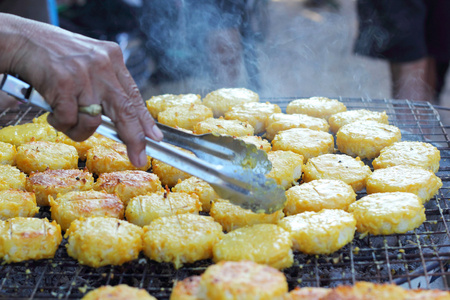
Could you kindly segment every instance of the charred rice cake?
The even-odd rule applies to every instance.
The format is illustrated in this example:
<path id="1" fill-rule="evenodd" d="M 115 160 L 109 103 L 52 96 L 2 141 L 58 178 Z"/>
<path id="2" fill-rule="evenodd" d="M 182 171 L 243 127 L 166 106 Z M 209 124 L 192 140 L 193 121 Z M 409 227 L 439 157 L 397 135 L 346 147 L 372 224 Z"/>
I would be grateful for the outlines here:
<path id="1" fill-rule="evenodd" d="M 8 165 L 1 165 L 0 163 L 0 190 L 14 189 L 25 190 L 26 181 L 27 179 L 26 174 L 20 171 L 17 167 Z"/>
<path id="2" fill-rule="evenodd" d="M 142 249 L 142 240 L 143 232 L 142 228 L 126 221 L 108 217 L 91 217 L 85 219 L 81 218 L 72 222 L 69 229 L 65 232 L 65 237 L 69 239 L 66 246 L 68 255 L 77 260 L 81 264 L 96 268 L 107 265 L 120 265 L 124 263 L 138 258 L 139 253 Z"/>
<path id="3" fill-rule="evenodd" d="M 375 169 L 385 168 L 398 165 L 408 165 L 417 166 L 434 172 L 435 173 L 439 170 L 440 152 L 436 147 L 429 143 L 404 141 L 402 142 L 397 142 L 389 146 L 382 149 L 379 156 L 373 160 L 372 164 Z"/>
<path id="4" fill-rule="evenodd" d="M 195 194 L 198 196 L 199 200 L 202 204 L 202 208 L 201 211 L 205 212 L 209 212 L 211 208 L 211 203 L 219 199 L 219 197 L 210 184 L 194 176 L 179 182 L 172 188 L 172 192 L 182 192 L 190 194 Z"/>
<path id="5" fill-rule="evenodd" d="M 398 233 L 404 233 L 420 226 L 426 219 L 421 199 L 414 194 L 402 192 L 392 192 L 390 193 L 378 193 L 367 195 L 349 206 L 348 211 L 352 213 L 357 221 L 357 231 L 363 233 L 368 233 L 376 235 L 384 235 Z"/>
<path id="6" fill-rule="evenodd" d="M 291 101 L 287 106 L 286 111 L 289 114 L 305 114 L 314 117 L 322 118 L 328 121 L 329 117 L 335 113 L 342 112 L 347 110 L 346 106 L 341 102 L 335 99 L 331 99 L 324 97 L 312 97 L 307 99 L 299 99 Z"/>
<path id="7" fill-rule="evenodd" d="M 92 135 L 86 140 L 81 142 L 77 142 L 72 140 L 68 136 L 61 132 L 58 132 L 58 136 L 56 142 L 64 143 L 65 144 L 70 145 L 76 148 L 80 160 L 85 161 L 87 155 L 87 151 L 95 146 L 99 145 L 108 146 L 106 145 L 117 143 L 113 140 L 96 133 Z"/>
<path id="8" fill-rule="evenodd" d="M 336 143 L 339 150 L 343 153 L 356 157 L 371 159 L 377 157 L 382 149 L 393 144 L 401 140 L 401 133 L 399 128 L 397 127 L 372 121 L 363 121 L 347 124 L 340 128 L 336 135 Z"/>
<path id="9" fill-rule="evenodd" d="M 303 156 L 299 154 L 295 153 L 291 151 L 283 151 L 280 150 L 276 151 L 270 151 L 268 154 L 268 158 L 272 164 L 272 170 L 265 177 L 272 178 L 280 185 L 286 189 L 290 187 L 296 183 L 300 178 L 302 174 L 303 162 Z"/>
<path id="10" fill-rule="evenodd" d="M 340 180 L 324 179 L 320 179 L 292 187 L 286 191 L 286 195 L 287 201 L 283 212 L 288 216 L 293 215 L 307 211 L 319 212 L 323 209 L 338 209 L 347 210 L 348 206 L 356 200 L 356 194 L 351 186 Z"/>
<path id="11" fill-rule="evenodd" d="M 332 179 L 341 180 L 352 186 L 355 191 L 356 192 L 364 189 L 366 178 L 372 173 L 369 167 L 364 164 L 358 157 L 356 158 L 343 154 L 326 154 L 310 159 L 303 168 L 304 172 L 303 180 L 306 182 L 319 179 Z"/>
<path id="12" fill-rule="evenodd" d="M 175 268 L 179 269 L 183 264 L 192 263 L 199 260 L 212 258 L 213 246 L 222 238 L 223 234 L 221 225 L 213 220 L 212 217 L 189 214 L 182 214 L 159 218 L 155 220 L 149 225 L 144 227 L 143 246 L 144 254 L 151 259 L 160 262 L 169 262 L 173 263 Z"/>
<path id="13" fill-rule="evenodd" d="M 148 110 L 154 119 L 157 119 L 160 112 L 172 107 L 187 104 L 202 104 L 200 95 L 196 94 L 181 94 L 177 95 L 171 94 L 165 94 L 161 95 L 152 96 L 149 100 L 146 101 L 146 106 Z"/>
<path id="14" fill-rule="evenodd" d="M 32 259 L 35 260 L 49 258 L 53 258 L 62 240 L 61 230 L 59 225 L 54 221 L 50 223 L 47 219 L 17 217 L 4 221 L 0 221 L 0 256 L 6 263 L 19 262 Z"/>
<path id="15" fill-rule="evenodd" d="M 238 137 L 236 138 L 243 141 L 246 143 L 255 145 L 258 148 L 256 149 L 262 150 L 266 152 L 268 152 L 272 150 L 272 147 L 269 141 L 259 136 L 249 135 L 251 136 L 246 136 Z"/>
<path id="16" fill-rule="evenodd" d="M 158 122 L 173 127 L 178 127 L 190 130 L 194 130 L 194 127 L 197 123 L 213 117 L 213 113 L 210 108 L 202 104 L 185 104 L 179 105 L 166 109 L 158 114 Z"/>
<path id="17" fill-rule="evenodd" d="M 385 111 L 381 112 L 372 111 L 364 109 L 354 110 L 341 112 L 334 114 L 330 117 L 328 121 L 330 126 L 330 128 L 333 133 L 337 133 L 338 130 L 345 125 L 355 122 L 367 121 L 368 120 L 375 121 L 384 124 L 389 124 L 388 117 Z"/>
<path id="18" fill-rule="evenodd" d="M 253 91 L 243 88 L 222 88 L 211 92 L 205 96 L 202 103 L 212 109 L 215 118 L 222 116 L 232 107 L 239 104 L 246 103 L 255 102 L 259 102 L 259 95 Z"/>
<path id="19" fill-rule="evenodd" d="M 102 300 L 106 299 L 117 300 L 158 300 L 152 296 L 144 289 L 139 288 L 131 287 L 125 284 L 121 284 L 116 286 L 103 286 L 95 289 L 87 293 L 81 300 Z"/>
<path id="20" fill-rule="evenodd" d="M 161 182 L 164 187 L 167 186 L 170 188 L 177 184 L 179 180 L 184 180 L 192 176 L 192 175 L 184 172 L 161 161 L 152 158 L 151 166 L 152 164 L 152 172 L 157 175 Z M 175 147 L 178 149 L 185 152 L 190 155 L 195 156 L 192 152 L 179 147 Z"/>
<path id="21" fill-rule="evenodd" d="M 73 169 L 63 170 L 52 170 L 48 169 L 43 172 L 32 172 L 26 180 L 26 190 L 35 193 L 37 204 L 41 206 L 49 206 L 48 196 L 51 196 L 56 199 L 57 194 L 63 194 L 72 191 L 83 191 L 92 190 L 94 183 L 94 179 L 92 174 L 86 170 Z"/>
<path id="22" fill-rule="evenodd" d="M 274 224 L 257 224 L 234 230 L 228 233 L 219 241 L 213 246 L 213 258 L 214 262 L 227 261 L 236 261 L 249 260 L 270 266 L 277 269 L 283 269 L 292 266 L 293 262 L 292 243 L 289 232 Z"/>
<path id="23" fill-rule="evenodd" d="M 28 174 L 32 172 L 42 172 L 48 169 L 56 170 L 57 169 L 76 169 L 78 166 L 78 154 L 75 148 L 72 146 L 60 143 L 44 141 L 37 141 L 35 142 L 31 142 L 20 145 L 17 149 L 16 164 L 19 169 Z"/>
<path id="24" fill-rule="evenodd" d="M 294 128 L 282 131 L 276 134 L 272 142 L 272 147 L 273 151 L 279 150 L 290 151 L 302 155 L 305 161 L 305 162 L 310 158 L 329 153 L 334 153 L 334 139 L 332 135 L 326 132 L 313 130 L 306 128 Z"/>
<path id="25" fill-rule="evenodd" d="M 418 196 L 422 201 L 422 203 L 426 203 L 436 194 L 443 184 L 440 178 L 431 171 L 417 167 L 405 165 L 400 165 L 381 169 L 377 169 L 367 178 L 366 185 L 366 189 L 368 194 L 388 192 L 409 192 Z"/>
<path id="26" fill-rule="evenodd" d="M 37 206 L 35 197 L 34 193 L 13 189 L 7 190 L 0 190 L 0 220 L 5 220 L 16 217 L 32 217 L 39 212 L 39 208 Z"/>
<path id="27" fill-rule="evenodd" d="M 16 157 L 16 152 L 17 154 L 16 148 L 13 144 L 2 142 L 0 142 L 0 164 L 7 165 L 15 165 Z"/>
<path id="28" fill-rule="evenodd" d="M 16 147 L 22 144 L 33 141 L 46 141 L 55 142 L 57 135 L 57 131 L 51 126 L 47 124 L 31 123 L 24 124 L 5 127 L 0 130 L 0 141 L 12 144 L 16 146 Z"/>
<path id="29" fill-rule="evenodd" d="M 228 135 L 237 137 L 241 136 L 254 135 L 254 129 L 252 125 L 245 121 L 233 120 L 227 120 L 222 117 L 219 118 L 210 118 L 195 124 L 193 130 L 195 134 L 200 134 L 211 133 L 221 135 Z"/>
<path id="30" fill-rule="evenodd" d="M 201 209 L 202 205 L 196 194 L 190 194 L 182 192 L 169 192 L 156 192 L 134 197 L 129 202 L 125 212 L 126 219 L 132 223 L 141 226 L 149 225 L 154 220 L 161 217 L 190 213 L 197 214 Z"/>
<path id="31" fill-rule="evenodd" d="M 281 131 L 293 128 L 306 128 L 319 131 L 328 132 L 329 130 L 329 125 L 327 121 L 322 118 L 313 117 L 305 114 L 294 114 L 274 113 L 267 119 L 266 138 L 272 140 L 277 133 Z"/>
<path id="32" fill-rule="evenodd" d="M 307 254 L 330 254 L 338 250 L 353 240 L 357 223 L 353 215 L 342 210 L 336 209 L 325 209 L 318 212 L 305 212 L 295 215 L 286 217 L 278 222 L 279 226 L 290 232 L 293 243 L 293 248 Z"/>
<path id="33" fill-rule="evenodd" d="M 94 189 L 98 191 L 104 191 L 110 194 L 114 194 L 118 196 L 124 204 L 126 206 L 131 198 L 141 195 L 158 191 L 162 189 L 161 183 L 157 175 L 139 170 L 127 170 L 125 171 L 120 171 L 100 174 L 94 185 Z"/>
<path id="34" fill-rule="evenodd" d="M 231 231 L 243 227 L 250 225 L 265 223 L 269 223 L 276 224 L 278 220 L 284 217 L 282 210 L 277 211 L 271 214 L 260 213 L 256 213 L 252 211 L 233 204 L 226 200 L 220 199 L 212 203 L 211 206 L 210 214 L 216 222 L 220 223 L 225 231 Z"/>
<path id="35" fill-rule="evenodd" d="M 99 217 L 111 217 L 119 219 L 123 219 L 124 215 L 124 206 L 120 199 L 116 195 L 106 194 L 108 193 L 89 190 L 91 191 L 74 191 L 63 194 L 58 194 L 55 200 L 51 195 L 49 198 L 51 209 L 51 217 L 60 225 L 62 230 L 66 231 L 74 220 L 84 217 L 86 218 L 94 216 Z"/>
<path id="36" fill-rule="evenodd" d="M 281 113 L 281 108 L 276 104 L 272 104 L 268 102 L 263 103 L 261 102 L 247 102 L 249 103 L 244 103 L 233 106 L 225 113 L 225 118 L 229 120 L 237 120 L 250 123 L 254 129 L 254 133 L 258 134 L 262 133 L 266 131 L 267 124 L 269 116 L 275 113 Z"/>

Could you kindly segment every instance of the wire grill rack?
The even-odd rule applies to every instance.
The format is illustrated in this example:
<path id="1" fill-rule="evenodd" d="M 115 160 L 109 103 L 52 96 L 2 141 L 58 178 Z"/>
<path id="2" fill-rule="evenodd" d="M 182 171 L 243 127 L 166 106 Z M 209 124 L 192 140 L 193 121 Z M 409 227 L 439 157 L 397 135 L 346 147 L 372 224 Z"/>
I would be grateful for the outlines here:
<path id="1" fill-rule="evenodd" d="M 386 282 L 403 284 L 411 288 L 417 288 L 414 279 L 421 278 L 425 283 L 420 287 L 429 289 L 431 284 L 437 277 L 449 275 L 448 264 L 450 257 L 450 186 L 449 139 L 444 126 L 436 109 L 428 103 L 402 100 L 351 98 L 339 98 L 349 110 L 364 109 L 387 112 L 391 124 L 401 128 L 403 141 L 429 141 L 441 151 L 441 166 L 437 175 L 443 180 L 443 186 L 435 197 L 426 204 L 427 220 L 417 229 L 404 234 L 396 234 L 384 236 L 361 236 L 357 234 L 352 242 L 333 254 L 312 256 L 294 252 L 294 265 L 284 270 L 291 290 L 296 286 L 309 286 L 332 287 L 343 284 L 352 284 L 357 281 Z M 159 299 L 168 299 L 174 283 L 189 276 L 201 274 L 213 261 L 205 260 L 187 265 L 176 271 L 171 264 L 153 262 L 142 255 L 137 260 L 120 266 L 107 266 L 96 269 L 81 265 L 67 255 L 65 248 L 66 240 L 64 240 L 53 259 L 0 265 L 0 298 L 51 298 L 64 299 L 81 298 L 86 292 L 103 285 L 125 284 L 146 289 L 151 294 Z M 0 114 L 0 126 L 16 125 L 28 122 L 43 112 L 29 107 L 23 107 L 15 110 L 6 110 Z M 270 98 L 265 100 L 276 103 L 285 111 L 287 104 L 295 98 Z M 46 217 L 50 219 L 49 208 L 42 208 L 37 217 Z M 365 195 L 364 191 L 358 193 L 358 199 Z M 450 289 L 445 279 L 443 288 Z"/>

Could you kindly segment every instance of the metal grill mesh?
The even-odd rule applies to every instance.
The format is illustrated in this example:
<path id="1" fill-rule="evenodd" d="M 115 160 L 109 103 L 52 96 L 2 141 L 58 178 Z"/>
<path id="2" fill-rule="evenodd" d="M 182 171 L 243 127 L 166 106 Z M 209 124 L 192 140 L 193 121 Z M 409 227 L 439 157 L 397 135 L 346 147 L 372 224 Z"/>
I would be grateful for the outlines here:
<path id="1" fill-rule="evenodd" d="M 349 110 L 366 109 L 377 111 L 385 111 L 389 116 L 390 123 L 402 129 L 402 140 L 430 142 L 441 150 L 441 167 L 437 174 L 442 180 L 444 185 L 433 199 L 426 204 L 427 221 L 417 229 L 406 234 L 396 234 L 385 236 L 369 236 L 362 237 L 357 234 L 352 242 L 332 255 L 310 256 L 296 252 L 294 266 L 284 270 L 291 290 L 296 286 L 312 286 L 331 287 L 342 284 L 351 284 L 362 280 L 376 282 L 406 283 L 409 287 L 416 288 L 413 280 L 419 277 L 425 280 L 425 288 L 429 288 L 432 281 L 439 276 L 449 275 L 447 263 L 450 258 L 450 209 L 449 205 L 450 193 L 450 165 L 448 161 L 450 157 L 449 139 L 446 132 L 447 127 L 442 124 L 438 112 L 427 103 L 383 99 L 379 100 L 358 98 L 339 98 Z M 138 260 L 119 266 L 109 266 L 96 269 L 80 265 L 66 254 L 65 239 L 53 259 L 0 265 L 0 297 L 15 298 L 57 298 L 62 299 L 81 298 L 86 292 L 103 285 L 115 285 L 124 283 L 133 286 L 143 288 L 158 299 L 168 299 L 175 282 L 189 276 L 201 274 L 212 262 L 207 260 L 188 265 L 178 270 L 174 269 L 171 264 L 157 263 L 145 258 L 142 254 Z M 43 112 L 29 107 L 22 107 L 17 110 L 7 110 L 0 114 L 0 126 L 6 126 L 29 122 Z M 287 105 L 293 98 L 265 99 L 279 105 L 284 111 Z M 42 208 L 38 216 L 50 218 L 49 208 Z M 358 199 L 366 194 L 359 192 Z M 448 289 L 446 281 L 443 286 Z"/>

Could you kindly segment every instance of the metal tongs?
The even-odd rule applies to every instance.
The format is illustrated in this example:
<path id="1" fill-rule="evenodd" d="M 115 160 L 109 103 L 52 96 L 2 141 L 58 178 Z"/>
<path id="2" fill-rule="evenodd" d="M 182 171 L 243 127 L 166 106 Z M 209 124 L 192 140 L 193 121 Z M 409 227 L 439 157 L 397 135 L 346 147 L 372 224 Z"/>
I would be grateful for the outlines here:
<path id="1" fill-rule="evenodd" d="M 272 179 L 265 176 L 271 169 L 271 164 L 265 152 L 256 148 L 255 146 L 229 136 L 219 136 L 211 134 L 193 135 L 162 124 L 156 123 L 164 135 L 163 142 L 157 142 L 147 138 L 146 153 L 152 157 L 209 183 L 221 198 L 227 199 L 232 203 L 259 213 L 272 213 L 283 208 L 285 201 L 285 190 Z M 5 74 L 0 74 L 0 89 L 17 99 L 24 104 L 36 106 L 52 113 L 52 108 L 36 90 L 27 83 L 13 76 Z M 98 127 L 97 132 L 118 142 L 122 142 L 112 121 L 102 114 L 102 124 Z M 196 156 L 191 155 L 171 145 L 180 147 L 193 152 Z"/>

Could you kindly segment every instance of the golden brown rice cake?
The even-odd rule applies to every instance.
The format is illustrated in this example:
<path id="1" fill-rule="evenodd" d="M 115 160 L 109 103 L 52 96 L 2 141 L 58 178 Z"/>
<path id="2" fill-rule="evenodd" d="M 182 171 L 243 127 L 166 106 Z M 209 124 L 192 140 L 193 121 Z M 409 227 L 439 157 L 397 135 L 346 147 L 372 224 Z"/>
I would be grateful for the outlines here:
<path id="1" fill-rule="evenodd" d="M 213 258 L 214 262 L 227 261 L 236 261 L 249 260 L 270 266 L 277 269 L 283 269 L 292 266 L 293 262 L 292 243 L 289 232 L 274 224 L 257 224 L 234 230 L 228 233 L 219 241 L 213 246 Z"/>
<path id="2" fill-rule="evenodd" d="M 69 238 L 66 246 L 68 255 L 77 260 L 81 264 L 96 268 L 107 265 L 120 265 L 124 263 L 138 258 L 139 253 L 142 249 L 142 238 L 143 232 L 142 228 L 126 221 L 108 217 L 90 217 L 90 218 L 75 220 L 65 234 L 65 238 Z"/>
<path id="3" fill-rule="evenodd" d="M 60 143 L 44 141 L 37 141 L 35 142 L 31 142 L 20 145 L 17 149 L 16 164 L 19 169 L 28 174 L 32 172 L 42 172 L 48 169 L 56 170 L 57 169 L 76 169 L 78 166 L 78 154 L 75 148 L 72 146 Z"/>
<path id="4" fill-rule="evenodd" d="M 293 243 L 293 248 L 307 254 L 330 254 L 338 250 L 353 240 L 356 227 L 356 221 L 352 214 L 348 213 L 343 210 L 335 209 L 324 209 L 318 212 L 305 212 L 295 215 L 286 217 L 278 222 L 279 226 L 290 232 Z"/>
<path id="5" fill-rule="evenodd" d="M 272 140 L 277 133 L 281 131 L 293 128 L 307 128 L 313 130 L 328 132 L 329 128 L 329 125 L 327 121 L 321 118 L 314 117 L 303 114 L 294 114 L 274 113 L 267 119 L 266 138 Z"/>
<path id="6" fill-rule="evenodd" d="M 27 123 L 25 124 L 5 127 L 0 130 L 0 141 L 12 144 L 16 146 L 16 147 L 22 144 L 33 141 L 46 141 L 55 142 L 57 135 L 57 131 L 51 126 L 47 124 L 31 123 Z"/>
<path id="7" fill-rule="evenodd" d="M 288 216 L 293 215 L 307 211 L 313 211 L 318 212 L 324 209 L 338 209 L 347 210 L 348 206 L 356 200 L 356 194 L 350 185 L 340 180 L 326 179 L 320 179 L 292 187 L 286 191 L 286 195 L 287 201 L 283 212 Z"/>
<path id="8" fill-rule="evenodd" d="M 276 224 L 278 220 L 284 217 L 282 210 L 277 211 L 271 214 L 260 213 L 256 213 L 252 211 L 233 204 L 226 200 L 220 199 L 211 204 L 210 214 L 216 222 L 220 223 L 225 231 L 231 231 L 243 227 L 250 225 L 265 223 L 269 223 Z"/>
<path id="9" fill-rule="evenodd" d="M 131 287 L 125 284 L 121 284 L 116 286 L 103 286 L 95 289 L 87 293 L 81 300 L 102 300 L 106 299 L 115 300 L 158 300 L 152 296 L 144 289 L 139 288 Z"/>
<path id="10" fill-rule="evenodd" d="M 408 192 L 417 195 L 422 201 L 422 203 L 426 203 L 436 194 L 443 184 L 440 178 L 431 171 L 417 167 L 405 165 L 400 165 L 381 169 L 377 169 L 367 178 L 366 185 L 366 189 L 368 194 L 387 192 Z"/>
<path id="11" fill-rule="evenodd" d="M 13 144 L 2 142 L 0 142 L 0 164 L 7 165 L 15 165 L 16 157 L 16 152 L 17 154 L 16 148 Z"/>
<path id="12" fill-rule="evenodd" d="M 157 175 L 161 182 L 164 187 L 167 186 L 170 188 L 177 184 L 179 180 L 184 180 L 193 176 L 184 172 L 161 161 L 152 158 L 151 166 L 152 164 L 152 172 Z M 178 147 L 174 147 L 192 156 L 196 156 L 192 152 L 185 149 Z"/>
<path id="13" fill-rule="evenodd" d="M 179 269 L 183 264 L 192 263 L 199 260 L 212 258 L 213 246 L 222 238 L 223 234 L 221 225 L 213 220 L 212 217 L 189 214 L 182 214 L 159 218 L 155 220 L 149 225 L 144 227 L 143 246 L 144 254 L 154 261 L 161 262 L 169 262 L 173 263 L 175 268 Z"/>
<path id="14" fill-rule="evenodd" d="M 420 226 L 426 219 L 421 199 L 414 194 L 403 192 L 392 192 L 390 193 L 377 193 L 368 195 L 350 205 L 348 211 L 352 213 L 357 221 L 357 231 L 363 233 L 368 233 L 376 235 L 384 235 L 396 233 L 404 233 Z"/>
<path id="15" fill-rule="evenodd" d="M 269 116 L 275 113 L 281 113 L 281 108 L 276 104 L 272 104 L 268 102 L 263 103 L 261 102 L 247 102 L 249 103 L 244 103 L 233 106 L 225 113 L 225 118 L 229 120 L 237 120 L 250 123 L 254 127 L 255 134 L 259 134 L 265 132 Z"/>
<path id="16" fill-rule="evenodd" d="M 305 161 L 305 162 L 310 158 L 329 153 L 334 153 L 334 139 L 332 135 L 326 132 L 313 130 L 306 128 L 294 128 L 282 131 L 276 134 L 272 142 L 272 147 L 273 151 L 278 150 L 289 151 L 302 155 Z"/>
<path id="17" fill-rule="evenodd" d="M 314 117 L 322 118 L 328 121 L 329 117 L 335 113 L 342 112 L 347 110 L 346 106 L 341 102 L 335 99 L 331 99 L 324 97 L 312 97 L 305 99 L 299 99 L 291 101 L 287 106 L 286 113 L 291 114 L 305 114 Z"/>
<path id="18" fill-rule="evenodd" d="M 259 136 L 249 135 L 251 136 L 246 136 L 238 137 L 236 138 L 243 141 L 246 143 L 255 145 L 258 148 L 256 149 L 262 150 L 266 152 L 268 152 L 272 150 L 272 147 L 269 141 Z"/>
<path id="19" fill-rule="evenodd" d="M 62 240 L 61 230 L 59 225 L 54 221 L 50 223 L 47 219 L 17 217 L 4 221 L 0 221 L 0 257 L 7 263 L 24 261 L 33 259 L 34 260 L 49 258 L 53 258 Z"/>
<path id="20" fill-rule="evenodd" d="M 51 208 L 51 217 L 60 225 L 62 230 L 66 231 L 74 220 L 84 217 L 85 218 L 94 216 L 99 217 L 110 217 L 119 219 L 123 219 L 124 215 L 124 206 L 120 199 L 116 195 L 106 194 L 108 193 L 89 190 L 91 191 L 74 191 L 63 194 L 58 194 L 55 199 L 51 196 L 49 196 L 49 200 Z"/>
<path id="21" fill-rule="evenodd" d="M 124 171 L 120 171 L 100 174 L 93 188 L 98 191 L 104 191 L 110 194 L 114 194 L 118 196 L 124 204 L 126 206 L 131 198 L 136 196 L 158 191 L 162 189 L 161 183 L 157 175 L 139 170 L 128 170 Z"/>
<path id="22" fill-rule="evenodd" d="M 212 109 L 215 118 L 222 116 L 232 107 L 239 104 L 253 102 L 259 102 L 259 95 L 253 91 L 243 88 L 222 88 L 211 92 L 205 96 L 202 103 Z"/>
<path id="23" fill-rule="evenodd" d="M 254 135 L 254 129 L 252 125 L 245 121 L 233 120 L 227 120 L 222 117 L 219 118 L 210 118 L 203 121 L 199 122 L 195 125 L 193 129 L 195 134 L 200 134 L 211 133 L 220 135 L 241 136 Z"/>
<path id="24" fill-rule="evenodd" d="M 76 148 L 80 160 L 85 161 L 87 155 L 87 151 L 95 146 L 99 145 L 108 146 L 106 145 L 117 143 L 113 140 L 96 133 L 92 135 L 86 140 L 81 142 L 77 142 L 72 140 L 68 136 L 61 132 L 58 132 L 58 136 L 55 142 L 58 142 L 73 146 Z"/>
<path id="25" fill-rule="evenodd" d="M 355 191 L 356 192 L 364 189 L 366 178 L 372 173 L 369 167 L 364 164 L 358 157 L 356 158 L 343 154 L 326 154 L 310 159 L 303 168 L 304 172 L 303 180 L 306 182 L 319 179 L 332 179 L 341 180 L 352 186 Z"/>
<path id="26" fill-rule="evenodd" d="M 372 111 L 364 109 L 354 110 L 341 112 L 334 114 L 329 118 L 329 122 L 330 128 L 333 133 L 337 133 L 338 130 L 345 125 L 355 122 L 357 122 L 369 120 L 378 122 L 384 124 L 389 124 L 388 117 L 385 111 L 381 112 Z"/>
<path id="27" fill-rule="evenodd" d="M 382 149 L 379 156 L 373 160 L 372 164 L 375 169 L 385 168 L 398 165 L 408 165 L 417 166 L 434 172 L 435 173 L 439 170 L 440 152 L 436 147 L 429 143 L 417 142 L 404 141 L 402 142 L 397 142 L 389 146 Z"/>
<path id="28" fill-rule="evenodd" d="M 0 220 L 6 220 L 10 218 L 19 217 L 32 217 L 39 212 L 39 208 L 37 206 L 35 197 L 34 193 L 13 189 L 7 190 L 0 190 Z"/>
<path id="29" fill-rule="evenodd" d="M 280 185 L 286 189 L 290 187 L 295 184 L 300 178 L 302 174 L 303 162 L 303 156 L 299 154 L 295 153 L 291 151 L 283 151 L 280 150 L 276 151 L 270 151 L 268 154 L 268 158 L 272 164 L 272 170 L 265 177 L 272 178 Z"/>
<path id="30" fill-rule="evenodd" d="M 52 196 L 55 199 L 58 193 L 63 194 L 72 191 L 83 191 L 92 190 L 94 183 L 93 175 L 89 171 L 76 169 L 62 170 L 50 170 L 50 169 L 43 172 L 33 172 L 26 180 L 26 190 L 35 193 L 37 204 L 41 206 L 49 206 L 48 196 Z"/>
<path id="31" fill-rule="evenodd" d="M 35 123 L 44 124 L 51 125 L 48 122 L 47 118 L 50 113 L 51 112 L 46 112 L 41 115 L 37 117 L 33 118 L 32 122 Z"/>
<path id="32" fill-rule="evenodd" d="M 343 153 L 356 157 L 372 159 L 378 156 L 383 148 L 392 145 L 392 144 L 401 140 L 401 133 L 399 128 L 397 127 L 372 121 L 362 121 L 348 124 L 340 128 L 336 135 L 336 143 L 339 150 Z"/>
<path id="33" fill-rule="evenodd" d="M 20 171 L 17 167 L 8 165 L 1 165 L 0 163 L 0 190 L 14 189 L 25 190 L 26 180 L 27 179 L 26 174 Z"/>
<path id="34" fill-rule="evenodd" d="M 160 112 L 172 107 L 187 104 L 202 104 L 200 95 L 196 94 L 182 94 L 178 95 L 170 94 L 165 94 L 161 95 L 152 96 L 149 100 L 146 101 L 146 106 L 148 110 L 154 119 L 157 119 Z"/>
<path id="35" fill-rule="evenodd" d="M 196 194 L 190 194 L 182 192 L 164 192 L 160 191 L 160 192 L 151 193 L 144 195 L 134 197 L 129 202 L 125 212 L 125 215 L 128 221 L 134 224 L 141 226 L 149 225 L 154 220 L 161 217 L 190 213 L 197 214 L 201 209 L 202 205 Z"/>
<path id="36" fill-rule="evenodd" d="M 200 104 L 185 104 L 179 105 L 166 109 L 158 114 L 158 122 L 173 127 L 178 127 L 183 128 L 189 130 L 193 130 L 195 125 L 200 122 L 213 117 L 212 110 L 208 107 L 204 105 Z"/>
<path id="37" fill-rule="evenodd" d="M 209 212 L 211 207 L 211 203 L 219 199 L 219 197 L 210 184 L 196 177 L 192 177 L 178 182 L 172 189 L 173 192 L 184 192 L 190 194 L 195 194 L 198 196 L 199 200 L 202 204 L 202 208 L 201 211 L 205 212 Z"/>
<path id="38" fill-rule="evenodd" d="M 147 155 L 147 164 L 144 166 L 139 168 L 134 166 L 130 161 L 127 154 L 127 150 L 125 145 L 120 143 L 112 143 L 106 146 L 104 145 L 99 145 L 92 148 L 88 150 L 86 157 L 86 166 L 90 172 L 98 175 L 104 173 L 108 173 L 117 171 L 132 170 L 140 170 L 145 171 L 149 169 L 151 164 L 151 157 Z"/>
<path id="39" fill-rule="evenodd" d="M 198 295 L 200 284 L 201 276 L 191 276 L 186 278 L 181 281 L 177 281 L 173 288 L 170 296 L 170 300 L 199 300 Z"/>
<path id="40" fill-rule="evenodd" d="M 277 269 L 250 261 L 242 261 L 238 262 L 224 261 L 208 267 L 201 276 L 200 285 L 198 293 L 199 299 L 213 299 L 217 300 L 236 299 L 280 300 L 284 299 L 284 297 L 288 290 L 288 286 L 285 275 Z"/>

